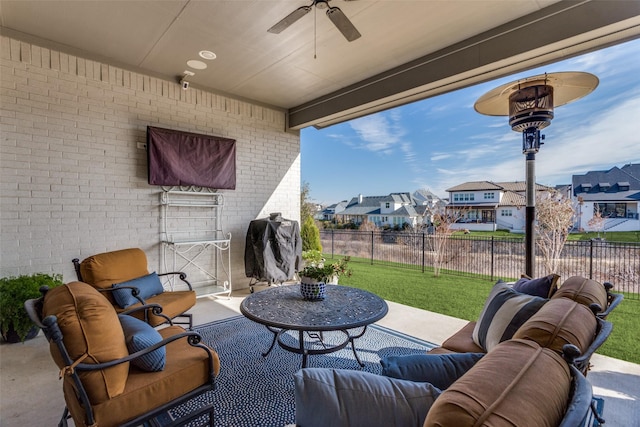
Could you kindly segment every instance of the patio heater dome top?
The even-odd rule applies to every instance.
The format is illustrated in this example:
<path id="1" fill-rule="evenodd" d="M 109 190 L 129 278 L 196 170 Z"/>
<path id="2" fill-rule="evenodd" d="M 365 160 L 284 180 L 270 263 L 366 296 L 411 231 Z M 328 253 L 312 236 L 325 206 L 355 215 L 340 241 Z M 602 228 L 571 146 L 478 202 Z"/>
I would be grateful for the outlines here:
<path id="1" fill-rule="evenodd" d="M 599 79 L 594 75 L 584 72 L 559 72 L 555 73 L 545 74 L 525 78 L 502 85 L 486 93 L 478 99 L 474 105 L 474 109 L 481 114 L 493 116 L 511 116 L 510 109 L 510 100 L 514 94 L 527 88 L 551 86 L 552 90 L 552 105 L 549 106 L 551 111 L 556 107 L 572 102 L 585 96 L 594 90 L 599 85 Z"/>

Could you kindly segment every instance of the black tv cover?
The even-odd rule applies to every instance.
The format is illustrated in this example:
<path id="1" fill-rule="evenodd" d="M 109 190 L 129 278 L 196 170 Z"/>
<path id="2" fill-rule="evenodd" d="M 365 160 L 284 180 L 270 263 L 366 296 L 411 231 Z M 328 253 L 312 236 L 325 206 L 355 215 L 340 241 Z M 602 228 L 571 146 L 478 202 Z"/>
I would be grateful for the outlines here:
<path id="1" fill-rule="evenodd" d="M 173 186 L 197 186 L 218 189 L 236 189 L 236 141 L 231 139 L 147 126 L 148 180 L 150 185 Z"/>

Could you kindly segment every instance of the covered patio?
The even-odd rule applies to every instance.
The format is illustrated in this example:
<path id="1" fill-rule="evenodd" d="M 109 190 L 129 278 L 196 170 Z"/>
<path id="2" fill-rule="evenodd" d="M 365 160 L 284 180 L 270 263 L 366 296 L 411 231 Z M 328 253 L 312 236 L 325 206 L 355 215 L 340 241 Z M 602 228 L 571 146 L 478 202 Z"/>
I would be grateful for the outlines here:
<path id="1" fill-rule="evenodd" d="M 61 384 L 57 377 L 57 368 L 51 359 L 45 338 L 41 335 L 22 344 L 0 346 L 0 357 L 2 373 L 0 387 L 2 394 L 0 409 L 2 426 L 57 425 L 64 406 Z M 605 419 L 609 426 L 631 426 L 640 416 L 640 409 L 636 403 L 640 392 L 640 366 L 635 364 L 595 354 L 591 360 L 593 367 L 588 376 L 593 386 L 595 396 L 605 398 Z M 378 324 L 438 345 L 468 322 L 467 321 L 387 301 L 390 311 Z M 206 297 L 200 298 L 192 311 L 195 325 L 200 325 L 240 314 L 239 304 L 250 293 L 245 289 L 233 293 L 230 299 Z M 37 389 L 37 402 L 24 396 L 33 396 Z M 279 348 L 269 357 L 278 357 Z M 256 291 L 264 290 L 265 286 L 257 286 Z"/>

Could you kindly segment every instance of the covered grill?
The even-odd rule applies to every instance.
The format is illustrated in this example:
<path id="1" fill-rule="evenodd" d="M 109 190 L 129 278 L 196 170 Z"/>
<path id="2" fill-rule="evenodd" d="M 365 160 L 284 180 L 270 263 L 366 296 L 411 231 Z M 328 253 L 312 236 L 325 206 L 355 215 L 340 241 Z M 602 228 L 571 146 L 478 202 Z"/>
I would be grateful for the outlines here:
<path id="1" fill-rule="evenodd" d="M 258 219 L 251 221 L 247 230 L 244 261 L 246 277 L 254 279 L 251 284 L 251 292 L 253 292 L 253 285 L 258 282 L 279 283 L 293 279 L 301 265 L 302 242 L 298 221 L 282 218 L 280 213 L 272 213 L 269 218 Z"/>

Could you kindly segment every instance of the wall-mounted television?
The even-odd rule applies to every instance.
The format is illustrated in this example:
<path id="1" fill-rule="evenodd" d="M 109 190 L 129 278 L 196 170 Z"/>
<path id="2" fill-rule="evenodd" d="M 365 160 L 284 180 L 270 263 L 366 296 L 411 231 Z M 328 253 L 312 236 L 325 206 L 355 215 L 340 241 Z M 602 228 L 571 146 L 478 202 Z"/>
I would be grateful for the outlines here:
<path id="1" fill-rule="evenodd" d="M 147 126 L 147 134 L 148 180 L 149 185 L 170 186 L 197 186 L 218 189 L 236 189 L 236 141 L 232 139 Z"/>

